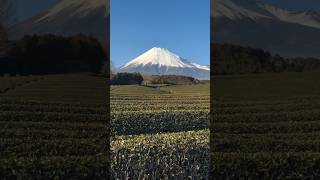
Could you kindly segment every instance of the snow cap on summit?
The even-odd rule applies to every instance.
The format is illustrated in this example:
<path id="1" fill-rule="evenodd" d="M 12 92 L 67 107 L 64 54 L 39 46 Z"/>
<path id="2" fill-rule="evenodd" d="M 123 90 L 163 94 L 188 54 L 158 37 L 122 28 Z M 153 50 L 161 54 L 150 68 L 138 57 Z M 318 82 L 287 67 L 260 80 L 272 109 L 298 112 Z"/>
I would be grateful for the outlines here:
<path id="1" fill-rule="evenodd" d="M 168 49 L 159 47 L 154 47 L 152 48 L 143 54 L 139 56 L 122 67 L 124 68 L 130 66 L 135 66 L 140 65 L 144 66 L 149 64 L 154 65 L 164 66 L 173 67 L 193 67 L 188 62 L 177 55 L 169 51 Z"/>
<path id="2" fill-rule="evenodd" d="M 209 67 L 190 62 L 173 53 L 169 50 L 165 48 L 158 47 L 154 47 L 144 53 L 126 64 L 119 69 L 119 72 L 138 72 L 143 74 L 152 75 L 161 75 L 165 74 L 176 75 L 180 75 L 193 77 L 199 79 L 210 79 L 210 69 Z"/>

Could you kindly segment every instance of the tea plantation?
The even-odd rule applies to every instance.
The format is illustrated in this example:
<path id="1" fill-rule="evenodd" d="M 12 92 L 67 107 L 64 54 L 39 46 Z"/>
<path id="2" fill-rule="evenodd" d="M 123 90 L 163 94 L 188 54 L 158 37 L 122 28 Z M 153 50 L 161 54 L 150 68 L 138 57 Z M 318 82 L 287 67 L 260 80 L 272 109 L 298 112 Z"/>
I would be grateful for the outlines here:
<path id="1" fill-rule="evenodd" d="M 31 76 L 25 77 L 0 77 L 0 87 L 2 90 L 0 94 L 0 173 L 1 179 L 106 179 L 109 177 L 108 155 L 107 157 L 108 132 L 107 101 L 107 86 L 105 78 L 92 74 L 70 74 L 66 75 Z"/>
<path id="2" fill-rule="evenodd" d="M 320 85 L 319 72 L 305 72 L 303 73 L 290 73 L 226 76 L 217 76 L 213 78 L 214 91 L 212 95 L 213 99 L 213 109 L 211 121 L 211 154 L 212 162 L 211 166 L 212 170 L 211 176 L 217 179 L 320 179 Z"/>
<path id="3" fill-rule="evenodd" d="M 177 179 L 207 179 L 209 171 L 209 140 L 210 94 L 209 84 L 198 84 L 196 85 L 182 85 L 168 86 L 157 88 L 131 85 L 111 87 L 111 127 L 112 131 L 111 142 L 111 174 L 113 179 Z"/>

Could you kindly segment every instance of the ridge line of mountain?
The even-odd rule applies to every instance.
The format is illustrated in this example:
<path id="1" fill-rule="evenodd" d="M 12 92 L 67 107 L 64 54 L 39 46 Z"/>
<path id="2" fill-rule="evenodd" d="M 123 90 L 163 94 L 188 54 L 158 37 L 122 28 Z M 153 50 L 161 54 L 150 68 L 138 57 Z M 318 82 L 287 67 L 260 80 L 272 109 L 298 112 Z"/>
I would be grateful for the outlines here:
<path id="1" fill-rule="evenodd" d="M 137 57 L 127 63 L 116 70 L 118 72 L 125 72 L 132 73 L 137 72 L 148 75 L 179 75 L 193 77 L 199 79 L 210 79 L 210 68 L 207 66 L 200 65 L 196 63 L 189 62 L 188 60 L 184 59 L 165 48 L 154 47 Z"/>

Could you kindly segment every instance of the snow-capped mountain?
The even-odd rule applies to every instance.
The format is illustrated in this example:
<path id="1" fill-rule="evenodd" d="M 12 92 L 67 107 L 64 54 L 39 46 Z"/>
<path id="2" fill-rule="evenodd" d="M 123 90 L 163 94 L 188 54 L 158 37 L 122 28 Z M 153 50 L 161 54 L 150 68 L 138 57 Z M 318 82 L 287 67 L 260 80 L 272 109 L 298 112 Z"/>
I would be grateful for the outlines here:
<path id="1" fill-rule="evenodd" d="M 64 0 L 54 6 L 45 13 L 42 17 L 38 18 L 36 22 L 47 21 L 54 20 L 56 16 L 57 16 L 67 9 L 73 9 L 74 11 L 69 13 L 69 17 L 75 17 L 79 18 L 84 17 L 84 18 L 89 15 L 96 10 L 106 6 L 106 1 L 104 0 Z"/>
<path id="2" fill-rule="evenodd" d="M 267 14 L 259 8 L 259 4 L 256 3 L 249 0 L 217 0 L 212 3 L 211 2 L 211 7 L 212 11 L 211 12 L 211 16 L 216 17 L 226 17 L 233 20 L 244 18 L 254 19 L 263 18 L 269 18 Z"/>
<path id="3" fill-rule="evenodd" d="M 269 4 L 263 3 L 262 1 L 244 0 L 217 0 L 215 6 L 214 10 L 212 12 L 212 16 L 217 17 L 226 17 L 232 20 L 235 20 L 243 18 L 248 18 L 253 20 L 266 19 L 273 20 L 277 20 L 290 23 L 296 23 L 302 25 L 318 28 L 320 28 L 320 12 L 311 11 L 307 10 L 308 11 L 291 11 L 276 7 Z"/>
<path id="4" fill-rule="evenodd" d="M 211 7 L 211 18 L 215 28 L 212 29 L 212 41 L 217 42 L 238 44 L 241 45 L 262 48 L 273 52 L 274 53 L 279 53 L 285 56 L 311 56 L 320 57 L 320 12 L 312 11 L 309 10 L 295 11 L 288 10 L 268 4 L 261 0 L 215 0 Z"/>
<path id="5" fill-rule="evenodd" d="M 312 11 L 306 10 L 308 11 L 290 11 L 279 8 L 266 4 L 259 4 L 260 7 L 270 13 L 273 17 L 274 18 L 280 21 L 286 22 L 289 23 L 294 23 L 311 27 L 318 28 L 320 29 L 320 13 L 318 12 Z"/>
<path id="6" fill-rule="evenodd" d="M 137 72 L 148 75 L 180 75 L 193 77 L 201 80 L 206 79 L 210 79 L 210 69 L 208 66 L 204 66 L 194 63 L 192 63 L 184 59 L 164 48 L 154 47 L 121 67 L 118 70 L 118 72 Z"/>
<path id="7" fill-rule="evenodd" d="M 109 3 L 105 0 L 62 0 L 47 10 L 34 16 L 34 17 L 25 20 L 14 25 L 10 29 L 10 35 L 12 39 L 19 38 L 27 34 L 41 34 L 52 33 L 54 34 L 68 36 L 80 33 L 87 34 L 93 34 L 97 38 L 104 44 L 109 37 L 108 36 L 109 28 L 108 24 L 109 20 Z"/>

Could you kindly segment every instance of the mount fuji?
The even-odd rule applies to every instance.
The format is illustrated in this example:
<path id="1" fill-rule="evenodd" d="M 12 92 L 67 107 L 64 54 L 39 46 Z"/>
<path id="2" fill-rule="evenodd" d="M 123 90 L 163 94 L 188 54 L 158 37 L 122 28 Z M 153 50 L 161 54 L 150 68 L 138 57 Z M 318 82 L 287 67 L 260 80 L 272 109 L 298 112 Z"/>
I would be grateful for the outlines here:
<path id="1" fill-rule="evenodd" d="M 118 72 L 128 72 L 130 73 L 137 72 L 148 75 L 177 75 L 188 76 L 196 78 L 202 80 L 206 80 L 210 79 L 210 67 L 201 65 L 194 63 L 189 62 L 188 60 L 184 59 L 164 48 L 154 47 L 121 67 L 118 70 Z"/>
<path id="2" fill-rule="evenodd" d="M 53 34 L 66 36 L 70 36 L 81 33 L 84 34 L 91 34 L 101 42 L 105 46 L 107 41 L 109 38 L 109 3 L 105 0 L 62 0 L 57 3 L 48 9 L 28 19 L 22 21 L 12 26 L 9 30 L 9 34 L 11 39 L 18 39 L 25 35 L 30 34 L 45 34 L 49 33 Z"/>
<path id="3" fill-rule="evenodd" d="M 258 0 L 217 0 L 211 15 L 214 17 L 225 17 L 231 20 L 250 19 L 254 21 L 265 20 L 276 20 L 289 23 L 294 23 L 299 24 L 305 26 L 312 27 L 320 29 L 320 13 L 315 11 L 305 10 L 307 11 L 291 11 L 274 6 L 263 2 Z"/>
<path id="4" fill-rule="evenodd" d="M 274 6 L 261 0 L 216 0 L 211 5 L 211 22 L 214 28 L 211 29 L 212 37 L 211 42 L 229 43 L 244 46 L 248 46 L 256 48 L 260 48 L 289 57 L 320 57 L 320 12 L 308 10 L 294 11 Z"/>

